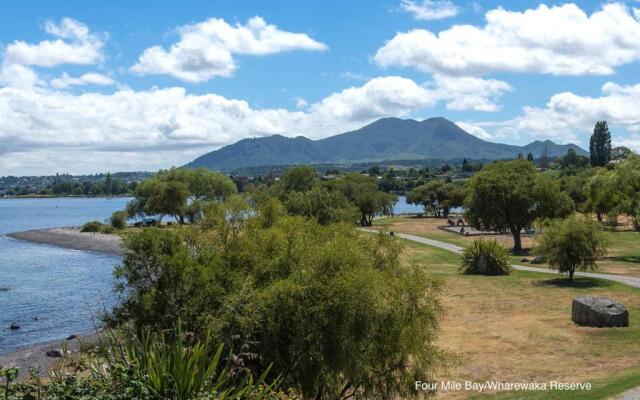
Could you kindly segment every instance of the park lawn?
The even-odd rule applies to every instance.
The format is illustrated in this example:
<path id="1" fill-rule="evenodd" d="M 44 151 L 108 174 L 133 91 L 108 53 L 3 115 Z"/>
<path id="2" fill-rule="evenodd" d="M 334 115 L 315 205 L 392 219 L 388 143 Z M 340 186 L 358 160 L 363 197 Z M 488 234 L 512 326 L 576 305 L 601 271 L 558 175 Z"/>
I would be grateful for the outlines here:
<path id="1" fill-rule="evenodd" d="M 624 231 L 626 232 L 606 232 L 609 240 L 609 255 L 598 262 L 598 268 L 596 272 L 607 273 L 640 277 L 640 233 L 636 232 Z M 438 226 L 447 223 L 443 218 L 424 218 L 409 216 L 382 218 L 374 220 L 374 228 L 383 228 L 396 232 L 412 234 L 465 247 L 479 236 L 467 237 L 439 229 Z M 512 235 L 489 235 L 484 238 L 497 240 L 510 249 L 513 245 Z M 534 236 L 524 235 L 522 241 L 525 252 L 531 250 L 535 244 Z M 524 257 L 530 259 L 535 256 L 531 254 L 526 256 L 516 255 L 511 257 L 511 264 L 531 265 L 521 261 Z M 545 264 L 532 265 L 538 267 L 549 267 Z"/>
<path id="2" fill-rule="evenodd" d="M 553 275 L 515 271 L 511 276 L 493 277 L 462 275 L 458 273 L 458 256 L 447 251 L 406 241 L 403 262 L 421 265 L 433 276 L 442 279 L 444 287 L 443 302 L 445 310 L 438 346 L 459 355 L 461 364 L 439 374 L 438 380 L 475 381 L 500 380 L 504 382 L 539 381 L 600 382 L 601 398 L 627 389 L 633 381 L 629 376 L 640 373 L 640 322 L 640 290 L 616 283 L 592 279 L 580 278 L 575 286 L 565 286 L 565 280 Z M 630 327 L 605 329 L 580 327 L 571 322 L 571 302 L 574 297 L 587 294 L 604 295 L 625 303 L 630 313 Z M 463 392 L 439 393 L 438 398 L 448 399 L 469 398 L 473 393 Z M 614 382 L 607 378 L 616 375 L 621 380 Z M 549 398 L 547 392 L 542 398 Z"/>

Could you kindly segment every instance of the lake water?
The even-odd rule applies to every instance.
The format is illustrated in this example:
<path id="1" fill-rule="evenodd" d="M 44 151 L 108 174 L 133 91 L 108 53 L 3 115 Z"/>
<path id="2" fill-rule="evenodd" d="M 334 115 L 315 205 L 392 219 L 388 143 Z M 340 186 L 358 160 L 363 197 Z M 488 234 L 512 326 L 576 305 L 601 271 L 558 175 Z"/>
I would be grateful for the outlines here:
<path id="1" fill-rule="evenodd" d="M 398 200 L 394 207 L 394 214 L 414 214 L 423 213 L 425 208 L 421 207 L 423 206 L 410 204 L 406 202 L 406 196 L 398 196 Z"/>
<path id="2" fill-rule="evenodd" d="M 19 348 L 51 340 L 63 339 L 70 334 L 87 333 L 92 331 L 93 325 L 91 311 L 96 312 L 102 309 L 103 302 L 108 307 L 114 303 L 112 269 L 119 261 L 118 257 L 18 241 L 5 237 L 6 233 L 42 228 L 69 226 L 78 226 L 90 220 L 105 220 L 114 211 L 124 208 L 128 198 L 56 198 L 52 199 L 0 199 L 0 355 Z M 8 328 L 13 321 L 21 325 L 21 330 L 12 331 Z"/>

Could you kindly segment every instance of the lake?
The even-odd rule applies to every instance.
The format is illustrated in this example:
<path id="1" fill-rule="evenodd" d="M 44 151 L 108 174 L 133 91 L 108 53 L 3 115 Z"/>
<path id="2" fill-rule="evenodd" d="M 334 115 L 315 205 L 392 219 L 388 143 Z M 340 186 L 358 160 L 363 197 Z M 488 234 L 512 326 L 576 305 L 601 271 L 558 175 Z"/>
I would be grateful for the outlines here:
<path id="1" fill-rule="evenodd" d="M 119 261 L 118 257 L 37 244 L 32 244 L 11 239 L 3 235 L 8 233 L 33 229 L 68 226 L 79 226 L 90 220 L 105 220 L 114 211 L 124 208 L 128 198 L 49 198 L 45 199 L 0 199 L 0 355 L 19 348 L 47 341 L 62 339 L 71 334 L 91 332 L 93 327 L 91 311 L 95 313 L 102 309 L 102 305 L 110 307 L 114 302 L 112 270 Z M 21 325 L 21 330 L 12 331 L 8 328 L 13 321 Z"/>

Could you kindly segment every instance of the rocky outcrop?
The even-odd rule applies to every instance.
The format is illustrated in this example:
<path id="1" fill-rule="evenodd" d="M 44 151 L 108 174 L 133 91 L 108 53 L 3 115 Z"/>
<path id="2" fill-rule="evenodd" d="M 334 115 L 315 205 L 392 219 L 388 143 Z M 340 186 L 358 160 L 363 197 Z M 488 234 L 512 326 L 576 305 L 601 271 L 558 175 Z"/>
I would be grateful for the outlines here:
<path id="1" fill-rule="evenodd" d="M 579 325 L 593 327 L 625 327 L 629 325 L 629 315 L 625 306 L 609 298 L 598 296 L 581 296 L 574 298 L 572 305 L 572 321 Z"/>
<path id="2" fill-rule="evenodd" d="M 10 330 L 19 330 L 21 327 L 18 323 L 12 322 L 10 326 Z"/>

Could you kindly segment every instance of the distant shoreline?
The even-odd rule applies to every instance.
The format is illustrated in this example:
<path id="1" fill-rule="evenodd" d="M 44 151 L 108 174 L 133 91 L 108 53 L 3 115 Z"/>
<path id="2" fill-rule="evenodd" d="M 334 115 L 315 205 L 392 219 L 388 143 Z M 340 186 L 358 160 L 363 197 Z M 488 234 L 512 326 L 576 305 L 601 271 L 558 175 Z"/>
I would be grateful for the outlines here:
<path id="1" fill-rule="evenodd" d="M 70 228 L 54 228 L 40 229 L 11 233 L 5 236 L 15 239 L 35 243 L 52 245 L 71 249 L 89 251 L 122 257 L 124 254 L 124 249 L 121 238 L 116 235 L 105 234 L 101 233 L 81 232 L 79 228 Z"/>
<path id="2" fill-rule="evenodd" d="M 91 199 L 100 198 L 106 198 L 104 199 L 113 198 L 119 198 L 132 197 L 135 195 L 131 194 L 112 195 L 110 196 L 98 195 L 94 196 L 90 195 L 38 195 L 34 194 L 34 195 L 5 196 L 0 196 L 0 200 L 5 199 L 40 199 L 71 198 L 93 198 Z"/>

